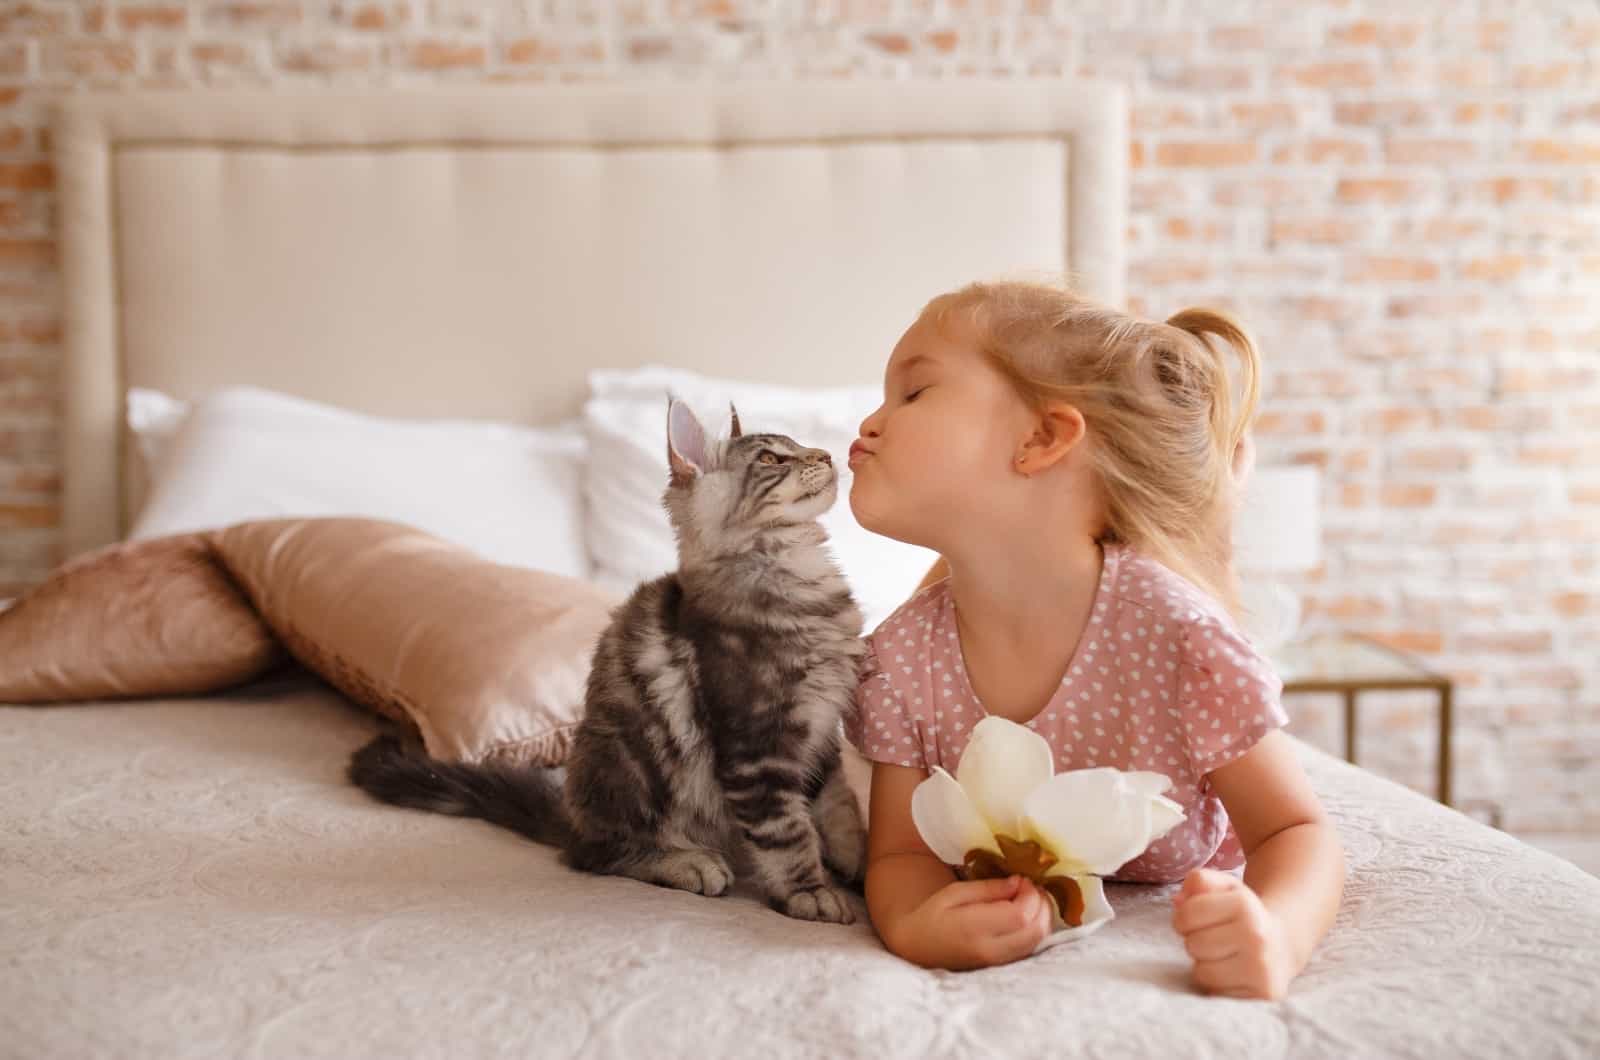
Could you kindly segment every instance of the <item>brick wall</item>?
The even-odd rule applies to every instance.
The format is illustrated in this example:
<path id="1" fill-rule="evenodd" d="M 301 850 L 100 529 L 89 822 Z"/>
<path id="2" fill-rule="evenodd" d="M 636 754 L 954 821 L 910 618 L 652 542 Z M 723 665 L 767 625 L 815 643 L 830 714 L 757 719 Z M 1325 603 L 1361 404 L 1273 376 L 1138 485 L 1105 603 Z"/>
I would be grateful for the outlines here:
<path id="1" fill-rule="evenodd" d="M 0 3 L 0 596 L 37 580 L 56 561 L 59 481 L 59 280 L 54 270 L 55 204 L 43 103 L 51 94 L 91 87 L 359 83 L 770 76 L 801 78 L 1093 74 L 1127 83 L 1133 99 L 1131 285 L 1136 310 L 1157 316 L 1194 301 L 1234 307 L 1253 325 L 1272 363 L 1260 431 L 1263 460 L 1311 461 L 1325 468 L 1326 567 L 1305 582 L 1311 621 L 1369 630 L 1423 655 L 1461 680 L 1456 791 L 1468 810 L 1518 831 L 1600 832 L 1600 83 L 1600 9 L 1591 2 L 1234 3 L 1037 0 L 669 0 L 361 3 Z M 1373 768 L 1426 791 L 1432 779 L 1432 712 L 1427 696 L 1376 700 L 1364 719 L 1364 758 Z M 1332 704 L 1295 702 L 1296 728 L 1318 742 L 1338 746 Z"/>

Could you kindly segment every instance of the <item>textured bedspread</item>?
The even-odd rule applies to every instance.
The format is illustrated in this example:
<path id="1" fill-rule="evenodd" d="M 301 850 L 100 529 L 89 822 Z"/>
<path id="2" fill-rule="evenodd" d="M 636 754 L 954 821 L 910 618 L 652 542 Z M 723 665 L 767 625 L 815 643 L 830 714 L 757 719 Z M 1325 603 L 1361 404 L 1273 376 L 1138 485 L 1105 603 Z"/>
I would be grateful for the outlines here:
<path id="1" fill-rule="evenodd" d="M 1185 955 L 1169 924 L 1168 888 L 1108 886 L 1119 919 L 1095 936 L 1005 968 L 963 974 L 925 972 L 884 952 L 864 920 L 849 928 L 790 922 L 747 895 L 714 900 L 564 870 L 551 852 L 483 824 L 378 806 L 341 779 L 346 756 L 372 732 L 372 721 L 330 692 L 293 681 L 205 700 L 0 710 L 0 1057 L 543 1056 L 935 1057 L 940 1056 L 1600 1056 L 1600 882 L 1559 860 L 1306 747 L 1302 756 L 1343 833 L 1352 870 L 1338 924 L 1283 1003 L 1209 999 L 1189 989 Z"/>

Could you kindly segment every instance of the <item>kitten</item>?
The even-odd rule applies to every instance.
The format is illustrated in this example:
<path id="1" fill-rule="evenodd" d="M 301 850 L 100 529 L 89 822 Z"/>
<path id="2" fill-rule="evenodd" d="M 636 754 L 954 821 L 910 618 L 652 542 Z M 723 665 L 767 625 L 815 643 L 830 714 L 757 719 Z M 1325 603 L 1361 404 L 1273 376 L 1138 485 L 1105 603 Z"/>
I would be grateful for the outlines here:
<path id="1" fill-rule="evenodd" d="M 707 895 L 722 895 L 734 881 L 733 861 L 748 867 L 772 906 L 791 917 L 850 924 L 851 908 L 830 883 L 824 862 L 852 884 L 860 881 L 865 857 L 865 829 L 840 767 L 839 719 L 851 705 L 862 655 L 862 617 L 826 545 L 827 535 L 817 520 L 836 500 L 838 476 L 828 453 L 775 434 L 742 434 L 735 409 L 730 439 L 711 444 L 690 408 L 672 399 L 668 408 L 669 483 L 663 498 L 678 540 L 679 570 L 638 586 L 598 641 L 564 785 L 549 771 L 445 763 L 409 754 L 391 737 L 382 737 L 355 753 L 349 767 L 350 780 L 381 800 L 438 812 L 477 816 L 562 849 L 569 866 L 596 873 L 618 874 Z"/>

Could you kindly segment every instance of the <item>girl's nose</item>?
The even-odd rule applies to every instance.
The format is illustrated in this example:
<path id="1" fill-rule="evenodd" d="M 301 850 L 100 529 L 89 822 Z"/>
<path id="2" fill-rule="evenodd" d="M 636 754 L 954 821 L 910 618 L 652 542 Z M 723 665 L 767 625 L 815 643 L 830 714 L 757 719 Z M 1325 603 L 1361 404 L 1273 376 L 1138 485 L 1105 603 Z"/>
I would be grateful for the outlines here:
<path id="1" fill-rule="evenodd" d="M 860 434 L 864 437 L 875 437 L 879 434 L 878 423 L 882 411 L 881 407 L 863 420 L 859 428 Z"/>

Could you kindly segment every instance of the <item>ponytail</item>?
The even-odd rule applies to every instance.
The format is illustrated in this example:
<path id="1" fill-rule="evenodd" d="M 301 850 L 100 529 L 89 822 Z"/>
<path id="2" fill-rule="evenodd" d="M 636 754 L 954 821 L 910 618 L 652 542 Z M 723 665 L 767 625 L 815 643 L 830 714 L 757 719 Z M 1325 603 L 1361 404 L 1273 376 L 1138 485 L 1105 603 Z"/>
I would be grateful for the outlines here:
<path id="1" fill-rule="evenodd" d="M 1260 355 L 1255 342 L 1237 319 L 1227 312 L 1201 307 L 1189 307 L 1174 314 L 1164 323 L 1190 335 L 1212 357 L 1216 372 L 1213 399 L 1213 432 L 1230 466 L 1235 452 L 1242 443 L 1253 417 L 1259 398 Z M 1240 362 L 1237 412 L 1235 412 L 1235 394 L 1225 352 L 1218 350 L 1208 338 L 1213 334 L 1236 352 Z"/>
<path id="2" fill-rule="evenodd" d="M 1209 359 L 1208 387 L 1210 394 L 1211 432 L 1216 451 L 1216 473 L 1211 486 L 1216 502 L 1202 534 L 1202 550 L 1208 553 L 1210 575 L 1219 595 L 1237 614 L 1239 589 L 1232 554 L 1233 525 L 1245 476 L 1254 460 L 1242 453 L 1259 398 L 1260 356 L 1256 344 L 1238 320 L 1224 311 L 1192 306 L 1170 316 L 1165 323 L 1191 337 Z M 1227 351 L 1230 346 L 1240 362 L 1236 393 L 1234 376 L 1229 370 Z M 1212 343 L 1210 335 L 1222 340 L 1222 350 Z"/>

